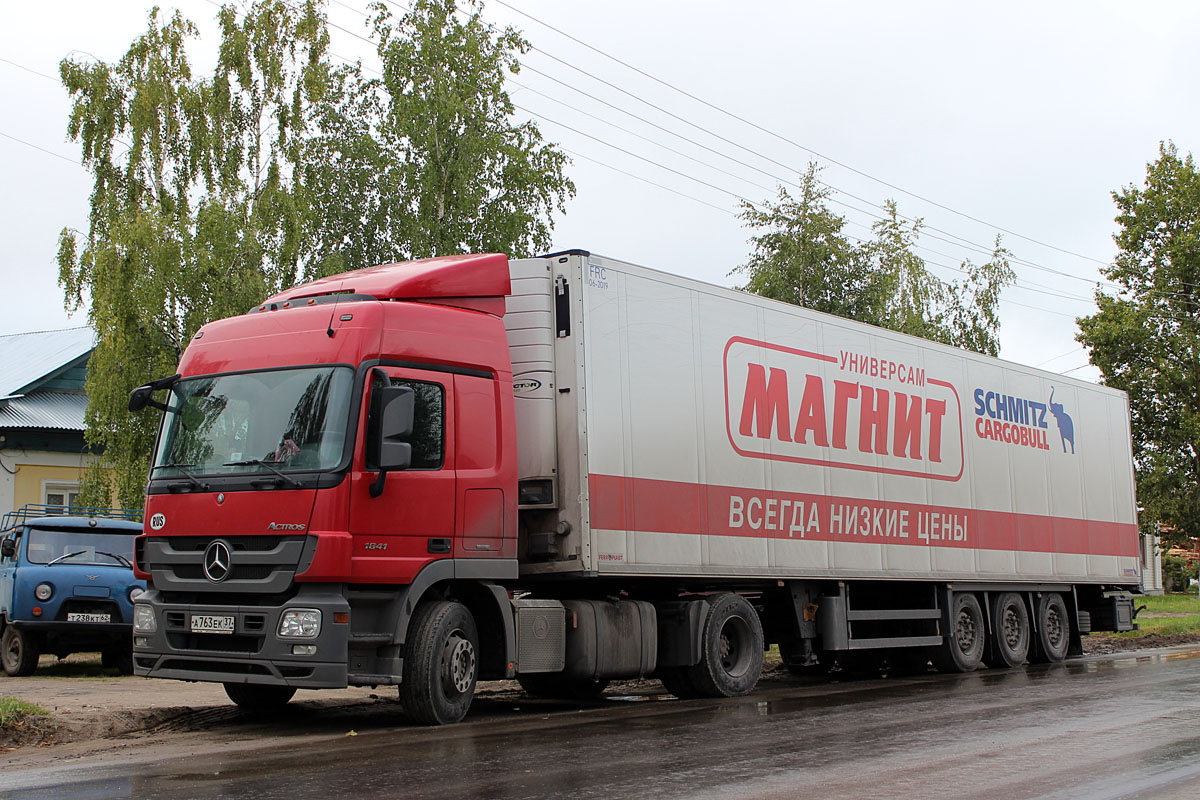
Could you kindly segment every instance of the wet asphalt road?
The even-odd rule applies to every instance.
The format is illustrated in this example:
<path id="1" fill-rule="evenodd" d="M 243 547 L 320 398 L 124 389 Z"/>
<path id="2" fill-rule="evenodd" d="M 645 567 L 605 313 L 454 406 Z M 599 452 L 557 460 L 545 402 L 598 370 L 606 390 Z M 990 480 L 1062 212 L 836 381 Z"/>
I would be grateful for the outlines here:
<path id="1" fill-rule="evenodd" d="M 320 798 L 587 798 L 857 798 L 861 797 L 1084 798 L 1200 798 L 1200 648 L 1168 654 L 1105 656 L 1058 665 L 967 675 L 836 682 L 776 681 L 748 699 L 682 702 L 664 698 L 615 698 L 582 709 L 517 701 L 483 701 L 466 724 L 437 729 L 409 728 L 394 720 L 354 736 L 326 731 L 325 737 L 283 719 L 272 747 L 128 764 L 73 763 L 0 775 L 0 798 Z"/>

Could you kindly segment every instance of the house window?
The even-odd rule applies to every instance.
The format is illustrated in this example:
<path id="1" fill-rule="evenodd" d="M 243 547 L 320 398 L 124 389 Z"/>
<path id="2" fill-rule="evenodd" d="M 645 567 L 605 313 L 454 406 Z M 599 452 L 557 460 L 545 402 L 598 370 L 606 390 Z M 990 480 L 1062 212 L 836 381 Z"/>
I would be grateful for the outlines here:
<path id="1" fill-rule="evenodd" d="M 43 484 L 42 502 L 47 505 L 56 506 L 77 507 L 80 493 L 78 482 L 48 482 Z"/>

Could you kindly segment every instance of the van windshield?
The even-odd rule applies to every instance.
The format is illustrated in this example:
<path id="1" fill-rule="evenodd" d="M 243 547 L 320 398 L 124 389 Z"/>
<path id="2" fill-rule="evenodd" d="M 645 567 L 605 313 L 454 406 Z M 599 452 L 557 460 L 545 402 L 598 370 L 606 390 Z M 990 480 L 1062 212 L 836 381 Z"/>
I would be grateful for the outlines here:
<path id="1" fill-rule="evenodd" d="M 341 463 L 345 442 L 353 374 L 349 367 L 317 367 L 251 372 L 180 380 L 172 386 L 152 473 L 153 478 L 196 475 L 221 475 L 255 472 L 330 470 Z"/>
<path id="2" fill-rule="evenodd" d="M 103 565 L 128 568 L 132 559 L 134 541 L 137 531 L 125 533 L 98 532 L 89 530 L 41 529 L 33 527 L 28 530 L 27 558 L 29 562 L 39 564 Z"/>

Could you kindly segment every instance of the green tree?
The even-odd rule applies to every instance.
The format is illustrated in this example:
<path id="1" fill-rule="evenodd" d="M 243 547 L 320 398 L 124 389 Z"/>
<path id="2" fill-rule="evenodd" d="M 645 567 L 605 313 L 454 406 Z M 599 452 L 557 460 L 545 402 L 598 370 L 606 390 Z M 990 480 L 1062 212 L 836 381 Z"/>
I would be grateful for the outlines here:
<path id="1" fill-rule="evenodd" d="M 1139 503 L 1150 521 L 1165 523 L 1172 531 L 1170 538 L 1181 543 L 1200 534 L 1200 176 L 1190 154 L 1181 157 L 1173 143 L 1160 144 L 1158 159 L 1148 164 L 1143 187 L 1131 184 L 1112 194 L 1118 210 L 1116 242 L 1119 250 L 1113 264 L 1101 273 L 1120 288 L 1113 293 L 1096 290 L 1097 313 L 1080 319 L 1077 339 L 1089 350 L 1091 362 L 1100 370 L 1105 384 L 1128 392 Z"/>
<path id="2" fill-rule="evenodd" d="M 733 271 L 749 277 L 743 289 L 760 295 L 995 356 L 999 349 L 997 307 L 1001 290 L 1016 279 L 998 236 L 990 259 L 979 267 L 967 259 L 961 266 L 966 278 L 946 283 L 931 274 L 916 251 L 923 222 L 901 218 L 895 201 L 885 201 L 884 214 L 872 227 L 873 239 L 856 242 L 842 232 L 846 221 L 827 206 L 833 191 L 819 180 L 817 166 L 811 163 L 800 178 L 797 198 L 781 186 L 777 200 L 759 206 L 743 202 L 741 217 L 748 227 L 760 232 L 750 238 L 754 249 L 746 263 Z"/>
<path id="3" fill-rule="evenodd" d="M 257 0 L 243 11 L 229 4 L 220 8 L 216 66 L 210 77 L 195 77 L 188 54 L 197 29 L 180 15 L 150 11 L 147 29 L 117 64 L 64 60 L 60 72 L 73 101 L 68 129 L 94 178 L 88 231 L 62 231 L 59 254 L 60 279 L 70 311 L 87 304 L 98 342 L 88 375 L 87 442 L 105 453 L 104 463 L 85 478 L 85 499 L 139 506 L 155 430 L 153 415 L 132 415 L 125 409 L 129 390 L 149 379 L 173 372 L 181 350 L 204 322 L 244 312 L 263 297 L 308 278 L 387 261 L 475 250 L 523 255 L 549 245 L 552 215 L 575 190 L 564 174 L 566 156 L 542 141 L 536 126 L 509 122 L 512 107 L 502 83 L 527 45 L 512 29 L 499 32 L 481 22 L 478 10 L 460 16 L 452 2 L 421 1 L 397 22 L 379 5 L 372 20 L 385 68 L 383 79 L 365 79 L 360 64 L 332 64 L 322 3 Z"/>
<path id="4" fill-rule="evenodd" d="M 312 236 L 315 261 L 356 268 L 380 262 L 467 252 L 503 252 L 517 258 L 550 248 L 553 215 L 576 190 L 566 175 L 567 156 L 543 139 L 535 122 L 513 123 L 514 108 L 504 86 L 505 76 L 519 72 L 518 58 L 530 45 L 512 28 L 501 31 L 481 21 L 479 3 L 462 12 L 453 0 L 416 0 L 411 11 L 396 19 L 386 4 L 374 3 L 371 22 L 383 68 L 382 78 L 365 79 L 358 64 L 338 71 L 317 116 L 320 133 L 309 149 L 307 166 L 319 210 Z M 340 165 L 335 173 L 324 166 L 334 161 Z"/>

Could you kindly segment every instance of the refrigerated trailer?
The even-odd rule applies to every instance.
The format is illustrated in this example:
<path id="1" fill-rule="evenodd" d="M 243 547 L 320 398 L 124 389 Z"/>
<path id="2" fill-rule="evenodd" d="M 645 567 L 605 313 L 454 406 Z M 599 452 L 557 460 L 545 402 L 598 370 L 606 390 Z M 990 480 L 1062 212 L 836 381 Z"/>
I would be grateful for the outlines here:
<path id="1" fill-rule="evenodd" d="M 517 678 L 530 693 L 564 698 L 597 695 L 611 679 L 654 676 L 681 697 L 743 695 L 753 690 L 770 644 L 794 670 L 963 671 L 1066 659 L 1090 630 L 1131 630 L 1141 571 L 1127 398 L 1119 391 L 581 251 L 528 259 L 467 255 L 385 265 L 316 280 L 276 295 L 243 315 L 210 323 L 195 334 L 175 375 L 135 389 L 129 407 L 163 409 L 135 568 L 152 585 L 134 610 L 134 665 L 141 676 L 222 682 L 233 701 L 250 709 L 286 703 L 296 689 L 395 684 L 406 712 L 423 723 L 456 722 L 467 713 L 477 680 Z"/>

